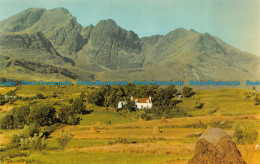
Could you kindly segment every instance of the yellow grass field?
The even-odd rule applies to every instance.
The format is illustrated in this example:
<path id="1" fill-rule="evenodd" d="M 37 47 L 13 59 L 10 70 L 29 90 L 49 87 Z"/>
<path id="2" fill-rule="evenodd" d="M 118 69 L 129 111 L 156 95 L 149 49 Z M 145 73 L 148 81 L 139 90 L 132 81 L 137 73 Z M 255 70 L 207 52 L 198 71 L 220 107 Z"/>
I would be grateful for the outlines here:
<path id="1" fill-rule="evenodd" d="M 226 131 L 231 137 L 233 134 L 233 124 L 240 121 L 252 122 L 258 130 L 260 135 L 260 107 L 253 104 L 253 97 L 249 98 L 245 98 L 245 94 L 251 90 L 241 89 L 217 89 L 215 90 L 200 90 L 191 98 L 184 98 L 183 102 L 179 103 L 178 106 L 191 114 L 191 117 L 185 117 L 154 120 L 147 121 L 143 120 L 131 119 L 131 117 L 126 117 L 103 107 L 99 107 L 86 103 L 87 110 L 95 110 L 91 113 L 83 116 L 80 125 L 67 125 L 53 132 L 47 140 L 48 144 L 47 149 L 40 152 L 30 152 L 30 156 L 16 157 L 2 162 L 5 163 L 95 163 L 162 163 L 175 163 L 177 164 L 186 163 L 193 157 L 195 147 L 199 137 L 207 128 L 224 125 L 222 129 Z M 59 97 L 48 100 L 53 102 L 66 100 L 72 97 L 78 96 L 82 90 L 88 94 L 93 89 L 85 87 L 79 88 L 74 86 L 65 88 L 58 88 L 44 87 L 46 88 L 35 87 L 31 89 L 28 87 L 19 87 L 17 93 L 19 96 L 35 96 L 38 92 L 48 96 L 54 92 L 58 93 Z M 237 147 L 246 163 L 251 164 L 260 164 L 260 151 L 255 151 L 255 145 L 260 143 L 260 136 L 259 134 L 257 140 L 252 144 L 237 144 Z M 56 140 L 59 134 L 62 130 L 69 131 L 74 134 L 73 138 L 65 148 L 61 149 Z M 7 146 L 10 142 L 8 135 L 15 130 L 0 130 L 0 143 L 1 147 Z M 202 109 L 194 110 L 194 105 L 198 101 L 205 103 Z M 25 102 L 18 101 L 7 107 L 21 106 Z M 0 89 L 2 95 L 6 93 L 8 89 Z M 0 115 L 2 116 L 9 112 L 1 110 Z M 96 126 L 96 131 L 91 131 L 91 126 Z M 155 127 L 159 129 L 158 133 L 153 132 Z M 106 124 L 109 120 L 112 124 Z"/>

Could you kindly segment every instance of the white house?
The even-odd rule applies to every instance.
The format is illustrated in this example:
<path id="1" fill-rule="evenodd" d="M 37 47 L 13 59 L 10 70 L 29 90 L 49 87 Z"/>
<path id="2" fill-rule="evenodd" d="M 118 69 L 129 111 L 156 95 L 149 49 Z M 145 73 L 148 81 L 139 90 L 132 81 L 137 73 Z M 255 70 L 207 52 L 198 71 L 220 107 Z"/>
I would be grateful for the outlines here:
<path id="1" fill-rule="evenodd" d="M 131 96 L 131 101 L 134 101 L 135 103 L 135 108 L 138 109 L 152 108 L 152 101 L 150 95 L 149 98 L 133 98 L 133 96 Z"/>

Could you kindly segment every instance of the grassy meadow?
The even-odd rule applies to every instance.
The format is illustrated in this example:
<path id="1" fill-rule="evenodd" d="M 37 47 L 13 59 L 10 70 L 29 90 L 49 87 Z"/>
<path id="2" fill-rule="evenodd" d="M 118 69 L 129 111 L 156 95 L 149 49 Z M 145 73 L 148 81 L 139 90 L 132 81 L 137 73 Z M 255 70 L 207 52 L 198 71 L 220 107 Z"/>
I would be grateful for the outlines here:
<path id="1" fill-rule="evenodd" d="M 115 111 L 111 108 L 101 107 L 85 102 L 87 114 L 82 115 L 80 124 L 76 125 L 64 125 L 52 132 L 47 139 L 47 148 L 41 151 L 37 151 L 21 150 L 25 155 L 3 160 L 2 163 L 103 163 L 177 163 L 175 164 L 187 163 L 193 156 L 196 143 L 200 135 L 207 129 L 211 127 L 217 127 L 226 131 L 231 137 L 234 133 L 233 128 L 234 124 L 241 121 L 250 122 L 254 124 L 260 134 L 260 105 L 254 105 L 254 100 L 251 94 L 252 90 L 242 89 L 216 89 L 212 90 L 196 90 L 194 96 L 187 98 L 183 98 L 181 102 L 176 106 L 188 113 L 189 117 L 183 117 L 153 120 L 145 120 L 136 118 L 131 112 L 120 113 Z M 68 86 L 64 87 L 44 86 L 19 86 L 15 88 L 0 88 L 0 93 L 4 95 L 11 90 L 16 90 L 16 95 L 24 97 L 32 97 L 39 93 L 47 97 L 46 99 L 39 99 L 23 101 L 21 100 L 16 101 L 12 104 L 7 104 L 0 106 L 0 117 L 6 115 L 12 108 L 30 104 L 36 106 L 42 103 L 51 104 L 58 108 L 61 104 L 66 104 L 69 99 L 79 96 L 82 91 L 89 95 L 93 91 L 93 87 L 81 86 Z M 255 151 L 255 145 L 260 143 L 260 135 L 253 144 L 236 144 L 245 162 L 251 164 L 260 164 L 260 151 Z M 11 134 L 20 130 L 14 129 L 0 130 L 0 145 L 2 150 L 9 145 Z M 57 139 L 61 131 L 70 131 L 73 135 L 72 140 L 63 148 L 57 143 Z M 203 103 L 203 107 L 199 109 L 193 108 L 198 102 Z M 94 132 L 91 129 L 94 125 L 96 128 Z M 155 127 L 160 131 L 154 132 Z M 58 97 L 51 97 L 54 93 Z"/>

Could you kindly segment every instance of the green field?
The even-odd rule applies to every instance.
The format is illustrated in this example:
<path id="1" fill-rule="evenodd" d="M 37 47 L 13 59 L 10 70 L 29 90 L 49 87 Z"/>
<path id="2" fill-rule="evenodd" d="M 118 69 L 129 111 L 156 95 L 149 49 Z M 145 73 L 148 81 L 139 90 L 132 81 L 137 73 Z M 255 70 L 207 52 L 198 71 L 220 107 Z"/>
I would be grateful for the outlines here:
<path id="1" fill-rule="evenodd" d="M 66 125 L 59 129 L 53 132 L 47 140 L 47 148 L 41 151 L 31 152 L 29 156 L 15 157 L 7 161 L 17 163 L 17 162 L 46 163 L 143 163 L 185 163 L 192 158 L 196 143 L 200 135 L 209 127 L 218 127 L 224 129 L 231 137 L 233 133 L 233 125 L 237 122 L 243 121 L 255 123 L 254 124 L 260 134 L 260 106 L 254 105 L 253 96 L 245 97 L 252 90 L 240 89 L 216 89 L 214 90 L 197 90 L 194 96 L 188 98 L 184 98 L 177 106 L 192 116 L 188 117 L 172 118 L 164 120 L 150 120 L 149 121 L 134 119 L 135 113 L 125 112 L 120 114 L 114 111 L 110 108 L 100 107 L 85 102 L 87 114 L 82 115 L 82 119 L 79 125 Z M 47 101 L 51 104 L 55 102 L 67 102 L 68 99 L 78 97 L 83 90 L 87 94 L 91 94 L 92 88 L 85 87 L 79 88 L 72 86 L 63 88 L 43 87 L 32 86 L 32 88 L 28 87 L 18 87 L 17 94 L 21 96 L 34 96 L 39 93 L 48 97 L 43 101 Z M 257 140 L 252 144 L 239 144 L 237 145 L 244 159 L 247 163 L 258 164 L 260 153 L 254 150 L 255 144 L 260 142 L 259 134 Z M 74 134 L 74 137 L 64 149 L 61 148 L 56 140 L 62 130 L 69 131 Z M 4 148 L 11 140 L 7 137 L 16 130 L 2 130 L 0 134 L 1 148 Z M 7 104 L 0 113 L 0 117 L 9 112 L 4 108 L 9 107 L 20 106 L 29 102 L 20 100 L 12 104 Z M 196 109 L 195 106 L 197 102 L 204 103 L 202 109 Z M 153 134 L 153 127 L 159 127 L 161 133 Z M 97 132 L 94 133 L 89 130 L 93 124 L 97 127 Z M 0 90 L 0 94 L 5 94 L 10 88 Z M 59 96 L 55 98 L 49 98 L 55 92 Z M 44 100 L 35 100 L 35 106 Z M 59 108 L 59 103 L 54 107 Z M 30 153 L 26 149 L 25 152 Z"/>
<path id="2" fill-rule="evenodd" d="M 85 115 L 82 117 L 82 121 L 81 121 L 80 125 L 87 125 L 85 126 L 92 125 L 96 125 L 98 121 L 99 122 L 103 125 L 111 123 L 112 124 L 120 124 L 134 122 L 132 119 L 125 117 L 115 112 L 111 111 L 93 111 L 91 114 Z"/>
<path id="3" fill-rule="evenodd" d="M 148 154 L 126 153 L 113 153 L 91 152 L 50 152 L 48 153 L 34 154 L 27 158 L 26 157 L 26 161 L 32 162 L 39 161 L 37 162 L 52 163 L 66 164 L 75 163 L 107 163 L 125 164 L 130 163 L 154 163 L 152 164 L 163 162 L 168 162 L 181 161 L 186 159 L 190 157 L 175 156 L 171 155 L 160 155 Z M 23 157 L 18 160 L 23 161 Z"/>

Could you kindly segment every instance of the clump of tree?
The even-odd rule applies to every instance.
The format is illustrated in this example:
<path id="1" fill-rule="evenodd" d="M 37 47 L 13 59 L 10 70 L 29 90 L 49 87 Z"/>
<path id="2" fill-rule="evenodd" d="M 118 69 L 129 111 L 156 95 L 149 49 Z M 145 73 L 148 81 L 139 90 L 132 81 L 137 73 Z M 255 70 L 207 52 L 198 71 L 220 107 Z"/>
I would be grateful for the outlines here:
<path id="1" fill-rule="evenodd" d="M 71 106 L 67 105 L 62 105 L 61 108 L 58 109 L 57 112 L 58 119 L 63 123 L 71 125 L 75 125 L 79 123 L 80 121 L 80 117 L 78 115 L 77 111 L 72 108 Z"/>
<path id="2" fill-rule="evenodd" d="M 98 88 L 91 93 L 87 95 L 87 100 L 91 103 L 99 106 L 112 107 L 116 108 L 119 101 L 129 101 L 131 96 L 138 97 L 147 97 L 151 96 L 153 100 L 153 105 L 158 106 L 171 106 L 172 102 L 172 98 L 176 96 L 178 92 L 175 86 L 162 87 L 160 88 L 156 85 L 141 85 L 135 86 L 132 84 L 128 84 L 130 85 L 122 86 L 102 86 Z M 132 111 L 131 104 L 129 104 L 125 109 Z"/>
<path id="3" fill-rule="evenodd" d="M 56 115 L 55 116 L 56 110 L 56 109 L 50 105 L 41 105 L 34 107 L 30 112 L 28 116 L 28 122 L 32 123 L 36 123 L 42 126 L 49 126 L 55 123 L 55 119 Z"/>
<path id="4" fill-rule="evenodd" d="M 241 122 L 237 122 L 233 127 L 234 133 L 232 137 L 235 143 L 240 144 L 251 144 L 255 141 L 256 141 L 258 134 L 258 132 L 256 128 L 253 123 L 249 122 L 244 122 L 245 121 Z"/>
<path id="5" fill-rule="evenodd" d="M 0 119 L 0 128 L 3 129 L 7 129 L 22 128 L 26 125 L 30 125 L 34 123 L 35 123 L 41 126 L 50 126 L 59 122 L 71 125 L 74 125 L 79 124 L 80 120 L 80 115 L 84 114 L 85 112 L 85 106 L 83 102 L 83 99 L 79 98 L 76 98 L 73 102 L 73 103 L 69 105 L 64 105 L 60 107 L 62 108 L 57 109 L 50 105 L 46 105 L 42 104 L 34 107 L 32 108 L 28 106 L 20 106 L 22 107 L 12 109 L 12 110 Z"/>
<path id="6" fill-rule="evenodd" d="M 10 115 L 13 117 L 13 125 L 12 123 L 13 128 L 22 128 L 27 124 L 29 124 L 28 117 L 30 113 L 30 107 L 28 106 L 22 106 L 18 108 L 17 107 L 13 108 Z"/>
<path id="7" fill-rule="evenodd" d="M 182 89 L 181 93 L 183 96 L 184 97 L 189 98 L 187 97 L 191 97 L 194 93 L 192 88 L 184 86 Z"/>
<path id="8" fill-rule="evenodd" d="M 150 109 L 144 109 L 140 116 L 141 118 L 145 120 L 158 119 L 163 118 L 161 117 L 168 118 L 179 117 L 190 116 L 190 115 L 186 113 L 186 112 L 179 108 L 175 107 L 159 106 L 154 106 Z"/>
<path id="9" fill-rule="evenodd" d="M 176 96 L 177 96 L 178 91 L 177 90 L 175 87 L 176 86 L 167 86 L 169 87 L 161 88 L 156 89 L 156 90 L 153 97 L 153 105 L 158 106 L 170 106 L 172 104 L 172 100 L 171 99 Z"/>

